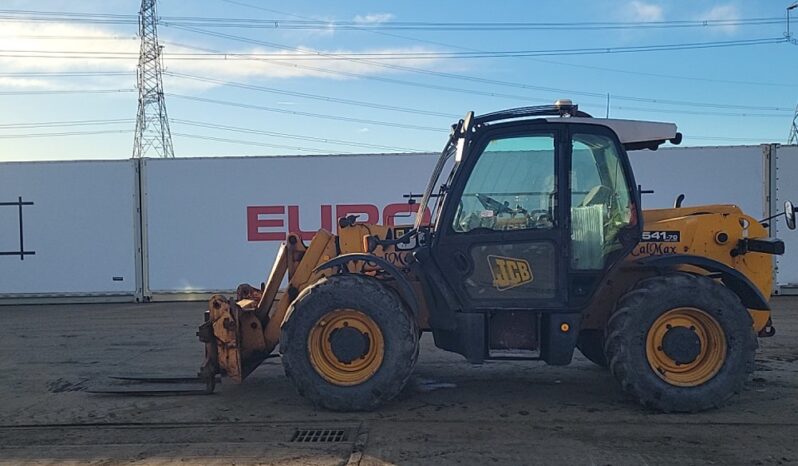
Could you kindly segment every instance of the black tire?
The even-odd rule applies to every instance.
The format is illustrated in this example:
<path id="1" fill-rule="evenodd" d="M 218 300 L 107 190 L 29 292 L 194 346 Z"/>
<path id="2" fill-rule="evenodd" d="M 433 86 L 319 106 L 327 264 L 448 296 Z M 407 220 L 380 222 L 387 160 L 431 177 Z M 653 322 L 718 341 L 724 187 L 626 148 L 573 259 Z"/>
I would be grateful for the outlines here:
<path id="1" fill-rule="evenodd" d="M 595 364 L 603 368 L 608 368 L 608 362 L 604 352 L 604 345 L 605 341 L 604 334 L 604 330 L 594 329 L 585 329 L 580 332 L 577 341 L 577 347 L 586 358 Z"/>
<path id="2" fill-rule="evenodd" d="M 611 371 L 620 384 L 622 389 L 648 408 L 665 412 L 695 412 L 720 407 L 742 390 L 745 383 L 753 371 L 757 339 L 752 327 L 752 319 L 736 294 L 721 284 L 709 278 L 683 273 L 673 273 L 643 280 L 632 290 L 621 298 L 607 325 L 605 349 Z M 714 318 L 723 333 L 726 343 L 726 352 L 722 364 L 715 375 L 696 386 L 678 386 L 665 381 L 649 364 L 646 352 L 646 341 L 649 329 L 665 311 L 682 307 L 696 308 Z"/>
<path id="3" fill-rule="evenodd" d="M 377 279 L 360 275 L 344 274 L 321 279 L 313 285 L 303 290 L 291 306 L 288 320 L 282 328 L 280 347 L 285 373 L 294 384 L 298 392 L 317 406 L 336 411 L 370 411 L 398 395 L 408 381 L 417 360 L 419 348 L 419 331 L 415 319 L 394 291 L 381 284 Z M 342 386 L 331 383 L 320 375 L 312 364 L 308 348 L 308 337 L 312 329 L 323 316 L 336 309 L 354 309 L 367 315 L 378 325 L 384 339 L 384 353 L 382 364 L 369 379 L 357 385 Z"/>

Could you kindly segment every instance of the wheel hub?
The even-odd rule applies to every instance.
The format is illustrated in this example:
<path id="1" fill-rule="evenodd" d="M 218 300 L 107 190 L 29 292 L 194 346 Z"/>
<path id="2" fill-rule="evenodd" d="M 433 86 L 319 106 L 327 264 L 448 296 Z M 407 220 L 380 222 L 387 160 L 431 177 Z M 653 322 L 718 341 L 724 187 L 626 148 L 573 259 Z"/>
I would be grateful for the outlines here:
<path id="1" fill-rule="evenodd" d="M 721 325 L 712 315 L 700 309 L 691 307 L 678 307 L 663 312 L 652 324 L 647 333 L 646 340 L 646 356 L 653 371 L 669 384 L 681 387 L 693 387 L 701 385 L 713 378 L 720 370 L 726 360 L 727 344 L 725 333 Z"/>
<path id="2" fill-rule="evenodd" d="M 340 386 L 349 386 L 363 383 L 370 379 L 382 365 L 385 352 L 385 340 L 379 325 L 365 313 L 352 309 L 334 309 L 321 317 L 310 331 L 307 343 L 308 353 L 312 366 L 321 377 L 332 384 Z"/>
<path id="3" fill-rule="evenodd" d="M 329 337 L 329 341 L 331 349 L 335 357 L 343 364 L 351 364 L 353 360 L 364 357 L 368 353 L 370 346 L 370 339 L 367 333 L 364 333 L 357 329 L 345 325 L 344 327 L 333 330 Z"/>
<path id="4" fill-rule="evenodd" d="M 662 339 L 662 346 L 664 354 L 673 360 L 678 364 L 689 364 L 696 360 L 701 352 L 701 343 L 700 338 L 694 329 L 682 326 L 678 326 L 668 329 Z"/>

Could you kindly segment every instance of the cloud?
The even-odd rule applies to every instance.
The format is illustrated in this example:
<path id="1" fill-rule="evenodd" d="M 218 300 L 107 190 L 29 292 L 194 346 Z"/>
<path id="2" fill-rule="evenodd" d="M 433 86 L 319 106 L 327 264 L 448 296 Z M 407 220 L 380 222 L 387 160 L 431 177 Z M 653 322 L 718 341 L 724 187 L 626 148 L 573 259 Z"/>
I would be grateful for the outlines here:
<path id="1" fill-rule="evenodd" d="M 83 25 L 54 23 L 36 24 L 7 22 L 0 31 L 0 40 L 3 50 L 26 51 L 21 53 L 0 55 L 0 69 L 5 73 L 25 73 L 93 71 L 128 72 L 126 76 L 105 76 L 74 78 L 62 78 L 33 76 L 38 79 L 8 78 L 0 82 L 0 86 L 17 88 L 24 87 L 42 89 L 105 88 L 109 87 L 130 88 L 134 86 L 140 41 L 130 35 L 124 35 L 112 30 Z M 161 37 L 164 47 L 164 60 L 166 69 L 173 72 L 197 75 L 223 81 L 267 79 L 285 79 L 309 77 L 340 80 L 354 78 L 339 73 L 350 73 L 366 75 L 380 75 L 402 72 L 395 69 L 373 66 L 363 61 L 325 58 L 323 53 L 382 53 L 429 52 L 433 50 L 419 46 L 400 48 L 378 48 L 353 50 L 335 49 L 318 52 L 308 48 L 300 48 L 305 54 L 301 57 L 294 51 L 278 51 L 262 47 L 251 47 L 224 51 L 234 54 L 270 54 L 269 59 L 243 59 L 238 56 L 217 57 L 218 59 L 186 59 L 188 54 L 202 53 L 201 47 L 216 48 L 214 44 L 198 44 L 198 48 L 171 43 L 162 30 Z M 175 92 L 197 90 L 216 86 L 211 83 L 201 83 L 166 76 L 166 90 Z M 439 67 L 442 60 L 431 58 L 386 59 L 387 64 L 426 68 Z M 71 58 L 59 53 L 46 58 L 37 57 L 49 51 L 68 52 Z M 100 58 L 113 53 L 114 59 Z M 45 39 L 41 36 L 54 37 L 59 39 Z"/>
<path id="2" fill-rule="evenodd" d="M 16 52 L 3 55 L 0 60 L 3 70 L 7 72 L 18 71 L 59 71 L 92 70 L 110 68 L 114 71 L 127 70 L 132 71 L 136 69 L 135 56 L 130 60 L 117 60 L 109 66 L 108 61 L 89 57 L 91 54 L 103 52 L 119 54 L 138 53 L 138 42 L 133 35 L 123 36 L 113 32 L 86 26 L 56 23 L 33 24 L 14 22 L 5 22 L 0 37 L 3 50 Z M 60 57 L 47 59 L 27 56 L 55 51 L 69 52 L 77 56 L 73 58 Z"/>
<path id="3" fill-rule="evenodd" d="M 360 133 L 365 133 L 369 132 L 369 128 L 365 127 L 363 127 L 356 130 Z"/>
<path id="4" fill-rule="evenodd" d="M 386 22 L 392 20 L 395 16 L 389 13 L 374 13 L 372 14 L 362 15 L 358 15 L 354 17 L 353 22 L 361 24 L 378 24 Z"/>
<path id="5" fill-rule="evenodd" d="M 718 5 L 707 11 L 695 19 L 702 20 L 737 20 L 741 17 L 739 11 L 735 5 L 729 4 L 725 5 Z M 733 34 L 738 30 L 738 26 L 733 24 L 729 25 L 720 26 L 710 29 L 729 34 Z"/>
<path id="6" fill-rule="evenodd" d="M 0 77 L 0 87 L 7 88 L 43 89 L 47 89 L 53 87 L 54 83 L 48 80 L 17 77 Z"/>
<path id="7" fill-rule="evenodd" d="M 661 21 L 664 19 L 664 12 L 662 6 L 655 4 L 634 0 L 629 3 L 629 15 L 632 20 L 648 22 Z"/>

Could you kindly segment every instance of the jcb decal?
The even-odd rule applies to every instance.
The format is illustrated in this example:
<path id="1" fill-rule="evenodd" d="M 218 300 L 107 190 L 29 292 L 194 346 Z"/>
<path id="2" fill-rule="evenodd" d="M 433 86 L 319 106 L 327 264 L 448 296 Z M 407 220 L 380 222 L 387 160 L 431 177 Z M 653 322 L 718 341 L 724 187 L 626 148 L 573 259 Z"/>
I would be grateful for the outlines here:
<path id="1" fill-rule="evenodd" d="M 489 255 L 488 260 L 493 278 L 493 285 L 500 291 L 502 291 L 522 285 L 533 281 L 533 275 L 529 263 L 523 259 Z"/>

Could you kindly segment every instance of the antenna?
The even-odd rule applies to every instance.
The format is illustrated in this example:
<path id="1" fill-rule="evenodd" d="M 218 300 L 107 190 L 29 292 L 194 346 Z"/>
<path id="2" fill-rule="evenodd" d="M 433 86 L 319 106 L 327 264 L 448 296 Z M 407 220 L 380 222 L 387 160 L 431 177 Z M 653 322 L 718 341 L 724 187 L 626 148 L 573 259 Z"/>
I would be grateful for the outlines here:
<path id="1" fill-rule="evenodd" d="M 794 114 L 788 138 L 788 144 L 798 144 L 798 106 L 797 104 Z M 790 30 L 790 12 L 798 6 L 798 2 L 794 2 L 786 8 L 786 28 L 785 37 L 787 41 L 794 43 L 792 39 L 792 34 Z"/>
<path id="2" fill-rule="evenodd" d="M 138 107 L 133 154 L 133 158 L 141 158 L 153 153 L 162 158 L 173 158 L 174 154 L 165 103 L 162 81 L 162 59 L 161 55 L 162 47 L 158 44 L 157 25 L 156 0 L 141 0 L 141 6 L 139 14 L 139 35 L 141 40 L 139 61 L 137 71 Z"/>

